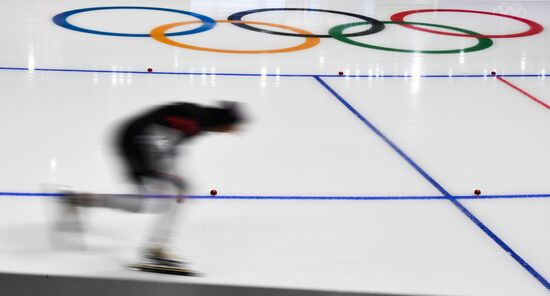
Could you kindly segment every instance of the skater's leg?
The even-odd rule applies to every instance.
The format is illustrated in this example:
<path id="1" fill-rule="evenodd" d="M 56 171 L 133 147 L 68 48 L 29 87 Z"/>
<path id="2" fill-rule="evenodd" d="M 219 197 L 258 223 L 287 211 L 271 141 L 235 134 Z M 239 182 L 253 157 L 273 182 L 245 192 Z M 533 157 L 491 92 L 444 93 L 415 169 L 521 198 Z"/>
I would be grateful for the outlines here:
<path id="1" fill-rule="evenodd" d="M 77 206 L 89 208 L 105 208 L 116 209 L 136 213 L 140 213 L 145 211 L 146 196 L 138 194 L 99 194 L 77 193 L 73 193 L 68 195 L 68 200 Z"/>
<path id="2" fill-rule="evenodd" d="M 129 212 L 140 213 L 162 213 L 170 210 L 175 200 L 180 202 L 184 199 L 183 191 L 185 187 L 183 180 L 177 175 L 153 171 L 149 171 L 147 175 L 139 177 L 138 186 L 139 190 L 139 194 L 104 194 L 82 193 L 73 193 L 69 192 L 65 194 L 65 199 L 69 204 L 80 207 L 117 209 Z"/>
<path id="3" fill-rule="evenodd" d="M 174 236 L 174 230 L 180 214 L 181 204 L 181 200 L 183 200 L 184 184 L 180 177 L 175 175 L 163 173 L 158 175 L 157 183 L 164 191 L 161 190 L 164 194 L 175 195 L 177 199 L 153 199 L 149 205 L 151 211 L 158 212 L 159 214 L 150 231 L 149 239 L 146 243 L 144 256 L 148 259 L 164 264 L 173 265 L 179 265 L 182 263 L 167 253 L 168 247 Z"/>

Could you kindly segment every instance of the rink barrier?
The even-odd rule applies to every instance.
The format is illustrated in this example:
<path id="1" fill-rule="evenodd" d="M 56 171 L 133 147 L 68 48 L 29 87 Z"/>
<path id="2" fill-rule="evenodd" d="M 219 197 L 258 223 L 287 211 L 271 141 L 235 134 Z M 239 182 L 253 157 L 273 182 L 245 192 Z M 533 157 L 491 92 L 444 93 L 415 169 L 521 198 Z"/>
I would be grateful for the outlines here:
<path id="1" fill-rule="evenodd" d="M 246 286 L 226 285 L 195 283 L 187 283 L 181 278 L 177 279 L 173 277 L 174 281 L 169 281 L 165 279 L 158 281 L 139 279 L 82 277 L 69 276 L 16 274 L 0 273 L 0 287 L 2 287 L 2 295 L 33 296 L 37 295 L 44 296 L 98 296 L 118 296 L 122 295 L 143 296 L 159 295 L 166 296 L 182 296 L 186 295 L 201 296 L 235 295 L 244 296 L 393 296 L 405 296 L 405 294 L 390 294 L 359 292 L 329 291 L 300 289 L 277 288 Z"/>

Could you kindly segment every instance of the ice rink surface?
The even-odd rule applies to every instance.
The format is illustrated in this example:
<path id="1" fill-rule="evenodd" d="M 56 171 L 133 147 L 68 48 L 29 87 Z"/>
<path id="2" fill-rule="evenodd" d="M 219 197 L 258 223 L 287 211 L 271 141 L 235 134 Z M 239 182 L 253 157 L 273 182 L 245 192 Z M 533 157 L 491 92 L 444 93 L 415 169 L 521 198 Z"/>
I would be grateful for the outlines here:
<path id="1" fill-rule="evenodd" d="M 550 274 L 550 140 L 549 31 L 549 1 L 156 1 L 96 1 L 8 0 L 0 2 L 0 86 L 0 131 L 3 138 L 0 175 L 0 272 L 8 272 L 125 278 L 348 291 L 451 295 L 548 295 Z M 57 250 L 48 239 L 52 203 L 40 184 L 63 184 L 78 190 L 105 193 L 129 193 L 133 188 L 124 184 L 111 143 L 118 122 L 156 104 L 178 101 L 212 104 L 216 100 L 244 101 L 250 121 L 238 135 L 205 135 L 182 147 L 181 170 L 192 185 L 173 251 L 190 261 L 205 277 L 188 278 L 131 272 L 122 267 L 135 258 L 153 217 L 106 210 L 90 210 L 88 230 L 84 237 L 87 250 Z M 398 19 L 404 15 L 404 21 L 418 23 L 417 28 L 438 31 L 428 32 L 406 27 Z M 235 26 L 240 11 L 243 23 L 261 30 Z M 220 193 L 215 199 L 208 194 L 213 187 Z M 186 35 L 165 36 L 178 31 Z"/>

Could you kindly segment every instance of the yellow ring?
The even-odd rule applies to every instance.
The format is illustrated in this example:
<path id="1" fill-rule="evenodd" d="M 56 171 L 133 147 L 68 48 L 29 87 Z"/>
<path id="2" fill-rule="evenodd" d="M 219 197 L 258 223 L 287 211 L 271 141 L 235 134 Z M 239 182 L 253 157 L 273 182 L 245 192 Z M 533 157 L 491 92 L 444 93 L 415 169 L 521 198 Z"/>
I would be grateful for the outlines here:
<path id="1" fill-rule="evenodd" d="M 271 53 L 279 53 L 296 51 L 310 48 L 315 46 L 320 43 L 320 38 L 316 37 L 303 37 L 306 38 L 305 42 L 296 46 L 286 48 L 266 50 L 236 50 L 218 49 L 208 48 L 184 44 L 170 39 L 165 35 L 166 31 L 175 27 L 197 23 L 201 23 L 201 21 L 188 21 L 186 22 L 180 22 L 172 23 L 160 26 L 152 30 L 150 34 L 152 38 L 163 43 L 174 46 L 188 49 L 224 53 L 252 54 Z M 312 33 L 304 30 L 292 27 L 276 24 L 252 21 L 221 20 L 216 20 L 216 22 L 223 23 L 239 23 L 270 26 L 290 30 L 302 34 L 312 34 Z"/>

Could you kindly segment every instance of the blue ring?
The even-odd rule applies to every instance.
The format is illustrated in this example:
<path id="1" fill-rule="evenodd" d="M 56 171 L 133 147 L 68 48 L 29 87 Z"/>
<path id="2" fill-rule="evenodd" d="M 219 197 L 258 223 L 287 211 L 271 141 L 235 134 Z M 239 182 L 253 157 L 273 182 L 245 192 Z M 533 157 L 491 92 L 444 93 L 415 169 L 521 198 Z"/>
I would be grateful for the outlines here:
<path id="1" fill-rule="evenodd" d="M 204 23 L 199 27 L 191 30 L 166 34 L 166 36 L 176 36 L 193 34 L 203 32 L 211 29 L 215 26 L 216 22 L 210 17 L 192 12 L 165 8 L 132 6 L 112 6 L 110 7 L 95 7 L 79 9 L 64 12 L 56 15 L 52 19 L 55 24 L 64 28 L 76 31 L 93 34 L 113 36 L 132 37 L 150 37 L 150 34 L 137 34 L 119 33 L 99 31 L 91 30 L 75 26 L 67 21 L 68 17 L 80 13 L 89 11 L 119 9 L 135 9 L 152 10 L 165 11 L 188 15 L 195 17 L 202 21 Z"/>

